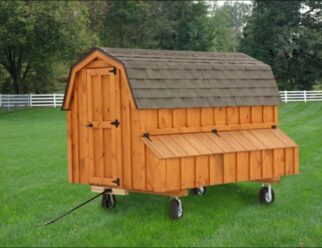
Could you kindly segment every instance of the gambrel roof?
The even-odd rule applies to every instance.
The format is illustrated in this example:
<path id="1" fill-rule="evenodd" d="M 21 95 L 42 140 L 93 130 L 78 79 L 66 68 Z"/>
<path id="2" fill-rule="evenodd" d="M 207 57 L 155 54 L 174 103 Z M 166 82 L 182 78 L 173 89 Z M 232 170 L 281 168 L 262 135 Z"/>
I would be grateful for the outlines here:
<path id="1" fill-rule="evenodd" d="M 207 52 L 157 50 L 137 49 L 112 48 L 94 48 L 121 63 L 124 67 L 135 104 L 138 109 L 177 108 L 208 107 L 235 106 L 275 105 L 280 103 L 279 91 L 270 66 L 243 53 L 229 53 Z"/>

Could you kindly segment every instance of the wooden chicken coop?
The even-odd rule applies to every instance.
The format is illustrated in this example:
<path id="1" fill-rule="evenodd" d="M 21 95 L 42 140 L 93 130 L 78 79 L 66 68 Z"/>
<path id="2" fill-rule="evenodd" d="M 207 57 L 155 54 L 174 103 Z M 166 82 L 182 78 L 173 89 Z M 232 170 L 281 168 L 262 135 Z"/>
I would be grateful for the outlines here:
<path id="1" fill-rule="evenodd" d="M 280 177 L 298 173 L 299 169 L 298 145 L 278 128 L 278 106 L 280 102 L 279 93 L 271 68 L 267 65 L 242 53 L 222 53 L 106 48 L 94 48 L 72 66 L 62 109 L 67 111 L 68 149 L 68 173 L 70 182 L 91 185 L 93 191 L 104 192 L 102 199 L 102 206 L 108 208 L 115 207 L 115 194 L 126 194 L 130 191 L 171 196 L 170 215 L 174 218 L 180 218 L 184 212 L 179 197 L 187 195 L 190 188 L 194 194 L 205 194 L 206 186 L 246 181 L 255 181 L 264 183 L 259 194 L 260 201 L 266 203 L 274 202 L 274 194 L 269 183 L 280 181 Z"/>

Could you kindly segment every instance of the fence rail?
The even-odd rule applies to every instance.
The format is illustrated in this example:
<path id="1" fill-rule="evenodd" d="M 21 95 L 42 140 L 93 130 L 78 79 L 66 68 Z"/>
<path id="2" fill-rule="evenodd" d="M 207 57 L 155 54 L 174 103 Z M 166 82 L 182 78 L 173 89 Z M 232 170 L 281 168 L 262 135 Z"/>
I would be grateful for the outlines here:
<path id="1" fill-rule="evenodd" d="M 2 108 L 6 108 L 8 109 L 18 107 L 59 107 L 61 106 L 63 102 L 64 94 L 56 93 L 52 94 L 23 94 L 19 95 L 5 94 L 0 94 L 0 107 Z"/>
<path id="2" fill-rule="evenodd" d="M 52 94 L 25 94 L 21 95 L 5 94 L 0 94 L 0 108 L 6 108 L 8 109 L 18 107 L 61 107 L 63 102 L 64 94 L 58 93 L 54 93 Z M 303 102 L 318 101 L 322 101 L 322 91 L 280 91 L 280 95 L 282 102 L 288 103 L 289 102 Z"/>

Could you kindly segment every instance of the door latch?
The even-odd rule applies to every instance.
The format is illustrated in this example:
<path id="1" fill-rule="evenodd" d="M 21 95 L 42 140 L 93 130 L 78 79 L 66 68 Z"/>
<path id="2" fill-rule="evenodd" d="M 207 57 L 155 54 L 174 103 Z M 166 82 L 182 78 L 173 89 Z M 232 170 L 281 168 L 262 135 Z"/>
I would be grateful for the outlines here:
<path id="1" fill-rule="evenodd" d="M 115 125 L 113 126 L 117 127 L 121 124 L 120 123 L 118 119 L 116 119 L 110 123 L 112 124 L 110 125 Z"/>
<path id="2" fill-rule="evenodd" d="M 117 185 L 118 187 L 120 184 L 120 178 L 118 178 L 114 180 L 113 179 L 112 183 Z"/>
<path id="3" fill-rule="evenodd" d="M 84 126 L 89 128 L 93 127 L 93 124 L 92 123 L 88 123 Z"/>

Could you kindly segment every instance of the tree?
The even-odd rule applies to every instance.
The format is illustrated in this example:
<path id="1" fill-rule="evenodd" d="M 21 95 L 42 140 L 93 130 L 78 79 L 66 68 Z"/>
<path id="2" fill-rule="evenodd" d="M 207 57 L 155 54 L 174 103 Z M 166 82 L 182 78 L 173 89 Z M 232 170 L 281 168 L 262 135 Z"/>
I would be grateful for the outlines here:
<path id="1" fill-rule="evenodd" d="M 318 53 L 318 48 L 321 44 L 321 30 L 314 30 L 303 21 L 303 13 L 301 13 L 305 3 L 306 2 L 297 0 L 298 1 L 274 1 L 270 2 L 262 1 L 255 1 L 252 15 L 248 22 L 244 32 L 244 37 L 241 42 L 240 50 L 271 65 L 278 83 L 281 89 L 311 89 L 314 84 L 321 76 L 321 68 L 316 61 L 312 60 L 312 55 Z"/>
<path id="2" fill-rule="evenodd" d="M 12 86 L 14 93 L 24 93 L 33 90 L 33 86 L 32 79 L 43 78 L 45 82 L 50 77 L 51 67 L 56 61 L 69 61 L 74 60 L 76 54 L 87 49 L 90 45 L 90 40 L 87 34 L 87 26 L 89 22 L 87 9 L 81 4 L 77 2 L 62 2 L 52 1 L 48 2 L 28 1 L 1 1 L 0 4 L 0 64 L 7 72 L 12 82 Z"/>
<path id="3" fill-rule="evenodd" d="M 201 51 L 210 50 L 212 46 L 213 34 L 213 27 L 208 15 L 208 5 L 203 1 L 160 1 L 160 14 L 164 16 L 163 24 L 158 33 L 157 38 L 159 42 L 159 47 L 163 49 L 178 50 L 199 50 Z"/>
<path id="4" fill-rule="evenodd" d="M 207 5 L 202 1 L 113 1 L 106 15 L 104 23 L 105 28 L 101 35 L 101 44 L 116 47 L 157 48 L 176 50 L 210 50 L 212 43 L 212 26 L 208 17 Z"/>
<path id="5" fill-rule="evenodd" d="M 219 6 L 215 7 L 212 11 L 212 20 L 214 28 L 214 50 L 221 51 L 226 51 L 233 52 L 237 51 L 239 46 L 240 40 L 242 36 L 243 29 L 246 24 L 247 19 L 251 13 L 251 4 L 247 4 L 242 2 L 226 2 L 223 6 Z"/>

